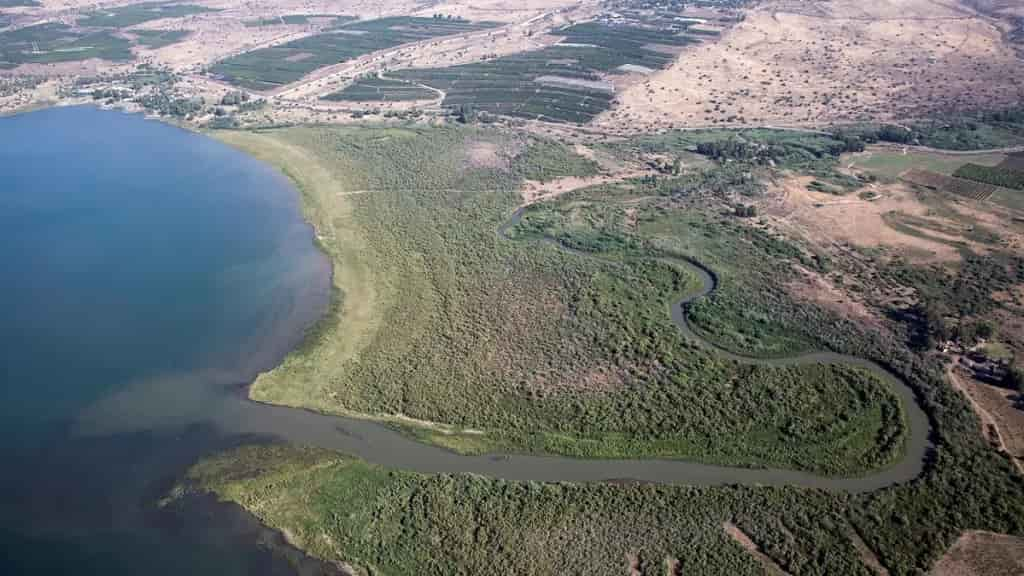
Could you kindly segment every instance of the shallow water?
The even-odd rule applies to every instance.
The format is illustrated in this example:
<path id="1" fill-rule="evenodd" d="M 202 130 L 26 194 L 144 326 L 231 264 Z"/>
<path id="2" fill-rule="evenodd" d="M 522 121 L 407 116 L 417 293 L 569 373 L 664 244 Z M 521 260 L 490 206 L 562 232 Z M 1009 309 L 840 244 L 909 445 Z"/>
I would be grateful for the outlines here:
<path id="1" fill-rule="evenodd" d="M 301 221 L 295 190 L 275 171 L 211 139 L 134 116 L 88 108 L 65 108 L 0 119 L 0 263 L 3 267 L 0 304 L 0 347 L 4 369 L 0 386 L 0 448 L 6 471 L 0 479 L 0 566 L 5 574 L 75 573 L 94 574 L 236 574 L 321 573 L 332 569 L 302 556 L 237 508 L 196 497 L 161 511 L 155 505 L 189 464 L 206 454 L 244 442 L 282 440 L 340 450 L 380 464 L 425 472 L 471 472 L 517 480 L 596 481 L 626 479 L 697 485 L 747 484 L 784 485 L 863 491 L 909 480 L 919 475 L 927 445 L 927 421 L 904 384 L 880 371 L 904 402 L 911 430 L 906 459 L 864 478 L 827 478 L 801 472 L 734 468 L 664 460 L 596 460 L 520 455 L 463 456 L 413 441 L 377 423 L 253 403 L 245 399 L 245 386 L 258 372 L 274 366 L 326 308 L 329 295 L 329 263 L 313 247 L 311 229 Z M 822 353 L 795 360 L 852 362 L 882 370 L 858 359 Z M 688 330 L 679 305 L 671 311 L 681 329 Z M 709 291 L 715 279 L 696 266 Z"/>
<path id="2" fill-rule="evenodd" d="M 188 465 L 210 451 L 266 436 L 241 437 L 216 424 L 215 406 L 204 406 L 194 390 L 244 382 L 278 362 L 328 304 L 329 266 L 311 243 L 311 230 L 302 222 L 294 189 L 275 170 L 208 138 L 135 116 L 85 107 L 54 109 L 0 119 L 0 361 L 0 452 L 5 468 L 0 480 L 0 573 L 139 574 L 288 574 L 308 560 L 289 561 L 287 549 L 250 517 L 230 507 L 200 497 L 161 511 L 154 504 Z M 178 381 L 196 382 L 196 387 L 167 387 Z"/>

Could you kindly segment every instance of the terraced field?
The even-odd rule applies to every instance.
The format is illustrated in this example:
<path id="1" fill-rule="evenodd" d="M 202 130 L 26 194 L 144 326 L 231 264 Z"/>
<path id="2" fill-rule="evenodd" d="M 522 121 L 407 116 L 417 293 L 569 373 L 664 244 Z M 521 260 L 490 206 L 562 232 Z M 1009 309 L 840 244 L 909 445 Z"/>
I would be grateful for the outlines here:
<path id="1" fill-rule="evenodd" d="M 212 67 L 211 73 L 235 85 L 254 90 L 270 90 L 295 81 L 315 70 L 359 57 L 379 50 L 432 38 L 487 29 L 496 25 L 489 22 L 473 22 L 435 18 L 394 17 L 351 23 L 341 23 L 323 33 L 299 39 L 280 45 L 251 51 L 220 61 Z"/>

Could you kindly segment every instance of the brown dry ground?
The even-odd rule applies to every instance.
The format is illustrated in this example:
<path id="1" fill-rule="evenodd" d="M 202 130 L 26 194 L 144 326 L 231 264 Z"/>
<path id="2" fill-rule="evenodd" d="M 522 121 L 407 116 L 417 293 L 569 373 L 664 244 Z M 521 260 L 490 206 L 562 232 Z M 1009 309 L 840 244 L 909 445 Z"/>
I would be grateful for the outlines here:
<path id="1" fill-rule="evenodd" d="M 993 447 L 1009 456 L 1013 461 L 1019 471 L 1024 475 L 1024 411 L 1015 406 L 1016 393 L 1009 390 L 978 381 L 961 369 L 954 367 L 947 371 L 951 385 L 965 395 L 981 423 L 983 434 Z"/>
<path id="2" fill-rule="evenodd" d="M 1024 538 L 979 531 L 972 531 L 963 533 L 930 571 L 930 576 L 1008 576 L 1024 574 Z"/>
<path id="3" fill-rule="evenodd" d="M 801 2 L 782 0 L 763 3 L 746 12 L 745 20 L 725 33 L 721 40 L 690 48 L 668 69 L 653 75 L 620 95 L 621 106 L 598 117 L 596 124 L 611 130 L 633 132 L 672 127 L 733 124 L 820 125 L 831 122 L 870 119 L 900 120 L 940 112 L 1012 105 L 1024 98 L 1024 77 L 1014 49 L 1004 42 L 998 23 L 950 0 L 842 0 Z"/>
<path id="4" fill-rule="evenodd" d="M 957 226 L 955 222 L 929 215 L 930 210 L 909 187 L 901 183 L 876 184 L 873 191 L 879 196 L 874 200 L 861 199 L 855 195 L 839 196 L 807 189 L 813 178 L 809 176 L 792 176 L 781 181 L 769 191 L 769 201 L 764 214 L 779 227 L 806 239 L 814 245 L 829 248 L 843 243 L 863 248 L 885 248 L 899 253 L 917 262 L 955 262 L 961 258 L 957 249 L 949 244 L 896 230 L 886 222 L 886 214 L 900 213 L 933 220 L 938 224 Z M 962 238 L 929 231 L 929 235 L 951 242 L 966 241 Z M 984 247 L 974 246 L 981 252 Z"/>

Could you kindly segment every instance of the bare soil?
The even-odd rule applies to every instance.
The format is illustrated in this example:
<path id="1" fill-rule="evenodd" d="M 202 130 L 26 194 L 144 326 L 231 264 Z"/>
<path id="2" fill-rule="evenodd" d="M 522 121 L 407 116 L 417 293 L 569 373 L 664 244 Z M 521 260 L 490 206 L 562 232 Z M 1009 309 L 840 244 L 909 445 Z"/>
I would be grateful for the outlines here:
<path id="1" fill-rule="evenodd" d="M 745 12 L 745 20 L 725 32 L 720 40 L 689 48 L 669 69 L 653 74 L 620 95 L 621 105 L 599 116 L 595 125 L 623 132 L 638 132 L 675 127 L 748 124 L 805 126 L 856 120 L 897 120 L 953 111 L 1009 106 L 1024 97 L 1024 79 L 1019 72 L 1022 65 L 1013 47 L 1006 43 L 998 23 L 957 4 L 931 0 L 881 0 L 874 2 L 844 0 L 793 2 L 786 0 L 762 3 Z"/>
<path id="2" fill-rule="evenodd" d="M 931 570 L 930 576 L 1004 576 L 1024 574 L 1024 538 L 981 531 L 969 531 L 962 534 Z"/>
<path id="3" fill-rule="evenodd" d="M 954 366 L 947 370 L 947 375 L 952 386 L 963 393 L 981 422 L 982 432 L 991 445 L 1011 458 L 1019 471 L 1024 475 L 1024 411 L 1015 406 L 1016 393 L 975 379 L 958 367 Z"/>
<path id="4" fill-rule="evenodd" d="M 933 220 L 937 225 L 956 226 L 960 224 L 930 215 L 929 207 L 919 200 L 910 188 L 900 183 L 878 184 L 873 190 L 877 195 L 875 200 L 863 199 L 855 195 L 839 196 L 807 189 L 813 178 L 808 176 L 793 176 L 783 180 L 769 192 L 770 200 L 764 214 L 783 229 L 794 230 L 817 246 L 829 247 L 839 242 L 866 248 L 884 247 L 898 252 L 916 262 L 955 262 L 960 260 L 960 254 L 952 242 L 968 242 L 963 238 L 929 230 L 928 237 L 911 234 L 894 229 L 887 221 L 886 215 L 903 214 Z M 986 249 L 982 246 L 974 246 L 981 253 Z M 942 239 L 948 242 L 937 241 L 930 238 Z"/>

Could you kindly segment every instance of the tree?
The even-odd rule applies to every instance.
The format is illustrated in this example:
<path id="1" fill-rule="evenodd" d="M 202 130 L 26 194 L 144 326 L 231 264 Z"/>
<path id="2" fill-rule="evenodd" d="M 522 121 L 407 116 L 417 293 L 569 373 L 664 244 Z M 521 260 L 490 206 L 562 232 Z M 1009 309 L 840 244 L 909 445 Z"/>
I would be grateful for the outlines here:
<path id="1" fill-rule="evenodd" d="M 477 119 L 477 111 L 469 104 L 465 104 L 458 107 L 456 113 L 457 121 L 464 124 L 474 123 Z"/>
<path id="2" fill-rule="evenodd" d="M 1024 394 L 1024 368 L 1018 365 L 1011 365 L 1007 370 L 1002 380 L 1002 384 L 1006 387 L 1017 392 L 1020 394 Z"/>

